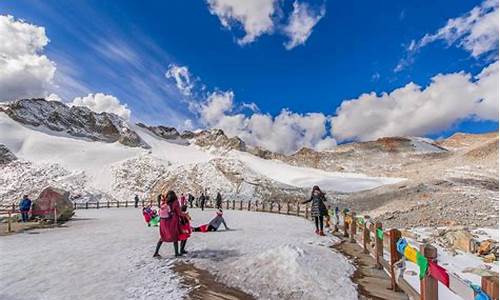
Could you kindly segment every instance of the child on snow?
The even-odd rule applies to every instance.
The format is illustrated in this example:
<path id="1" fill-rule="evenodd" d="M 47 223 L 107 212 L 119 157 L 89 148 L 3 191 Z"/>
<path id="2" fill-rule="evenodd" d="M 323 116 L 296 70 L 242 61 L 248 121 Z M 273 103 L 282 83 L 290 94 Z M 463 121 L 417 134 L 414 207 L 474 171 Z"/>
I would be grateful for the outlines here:
<path id="1" fill-rule="evenodd" d="M 199 232 L 217 231 L 221 224 L 223 224 L 225 228 L 225 230 L 229 230 L 229 229 L 223 217 L 223 213 L 221 209 L 219 209 L 218 211 L 217 209 L 216 217 L 211 220 L 208 224 L 201 225 L 192 229 L 194 230 L 192 231 Z"/>

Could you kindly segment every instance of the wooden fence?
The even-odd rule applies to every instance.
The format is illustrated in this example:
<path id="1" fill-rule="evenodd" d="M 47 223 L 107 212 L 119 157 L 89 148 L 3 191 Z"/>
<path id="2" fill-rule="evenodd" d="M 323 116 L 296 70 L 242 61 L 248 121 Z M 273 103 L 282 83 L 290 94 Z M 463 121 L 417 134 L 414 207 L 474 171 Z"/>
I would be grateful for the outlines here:
<path id="1" fill-rule="evenodd" d="M 411 299 L 430 300 L 438 300 L 438 282 L 434 277 L 427 274 L 421 279 L 418 291 L 403 278 L 405 260 L 397 249 L 397 243 L 402 237 L 402 233 L 397 229 L 384 230 L 382 222 L 372 222 L 369 216 L 358 217 L 355 212 L 341 213 L 336 219 L 333 230 L 340 233 L 352 243 L 358 243 L 365 253 L 370 254 L 373 258 L 374 267 L 385 270 L 390 278 L 392 290 L 404 291 Z M 225 200 L 222 205 L 222 209 L 241 210 L 298 216 L 310 219 L 310 204 L 252 201 L 245 201 Z M 74 203 L 74 209 L 90 209 L 134 207 L 136 201 L 109 201 L 101 202 Z M 480 291 L 487 295 L 491 300 L 499 300 L 499 293 L 498 276 L 482 276 Z M 461 281 L 461 286 L 452 291 L 456 293 L 465 300 L 474 300 L 478 292 L 473 290 L 468 282 Z M 437 249 L 429 244 L 419 245 L 419 250 L 428 261 L 437 262 Z M 11 213 L 16 212 L 16 208 L 13 204 L 11 208 L 0 207 L 0 213 L 9 212 L 9 218 Z M 143 207 L 154 202 L 140 201 L 138 206 Z M 205 207 L 210 208 L 214 207 L 213 202 L 209 201 Z"/>

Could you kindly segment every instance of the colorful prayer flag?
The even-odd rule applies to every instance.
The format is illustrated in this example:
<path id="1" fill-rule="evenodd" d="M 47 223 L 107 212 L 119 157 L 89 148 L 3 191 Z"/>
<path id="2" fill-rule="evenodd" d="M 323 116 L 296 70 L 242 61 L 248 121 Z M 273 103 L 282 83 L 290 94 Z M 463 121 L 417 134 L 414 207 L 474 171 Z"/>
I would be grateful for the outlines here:
<path id="1" fill-rule="evenodd" d="M 447 287 L 449 287 L 449 276 L 446 270 L 433 261 L 428 261 L 428 266 L 430 275 L 434 278 L 442 283 Z"/>

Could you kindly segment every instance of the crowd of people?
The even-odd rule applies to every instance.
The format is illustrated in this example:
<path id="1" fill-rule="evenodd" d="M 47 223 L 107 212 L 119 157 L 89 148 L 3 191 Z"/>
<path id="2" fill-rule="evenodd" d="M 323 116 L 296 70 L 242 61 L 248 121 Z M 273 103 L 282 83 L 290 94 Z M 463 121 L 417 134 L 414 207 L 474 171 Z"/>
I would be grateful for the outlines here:
<path id="1" fill-rule="evenodd" d="M 158 213 L 159 225 L 159 231 L 160 235 L 153 257 L 161 257 L 159 251 L 163 243 L 173 243 L 174 253 L 175 257 L 181 256 L 187 253 L 186 246 L 187 241 L 190 237 L 193 231 L 198 232 L 202 232 L 217 231 L 222 223 L 227 231 L 229 228 L 224 220 L 221 205 L 217 206 L 216 215 L 209 223 L 194 227 L 191 226 L 191 218 L 188 211 L 188 206 L 193 207 L 194 197 L 189 193 L 187 197 L 183 194 L 178 198 L 175 192 L 171 190 L 164 195 L 158 195 L 159 203 L 159 209 Z M 155 212 L 150 205 L 142 209 L 148 226 L 152 226 L 151 221 L 153 220 Z M 200 197 L 200 207 L 203 211 L 206 199 L 203 193 Z M 220 203 L 222 203 L 222 198 L 219 192 L 217 198 L 220 198 Z"/>

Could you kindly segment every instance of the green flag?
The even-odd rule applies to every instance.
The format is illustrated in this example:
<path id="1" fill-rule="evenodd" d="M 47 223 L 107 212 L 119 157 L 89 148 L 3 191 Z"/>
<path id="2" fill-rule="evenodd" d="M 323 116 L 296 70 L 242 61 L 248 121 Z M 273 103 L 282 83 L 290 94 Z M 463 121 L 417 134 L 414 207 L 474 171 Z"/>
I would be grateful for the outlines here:
<path id="1" fill-rule="evenodd" d="M 379 239 L 383 240 L 384 233 L 382 229 L 378 228 L 377 227 L 376 234 Z"/>
<path id="2" fill-rule="evenodd" d="M 420 271 L 419 278 L 422 279 L 424 278 L 427 272 L 428 268 L 428 261 L 426 257 L 424 256 L 419 252 L 417 252 L 417 255 L 416 262 L 419 267 Z"/>

